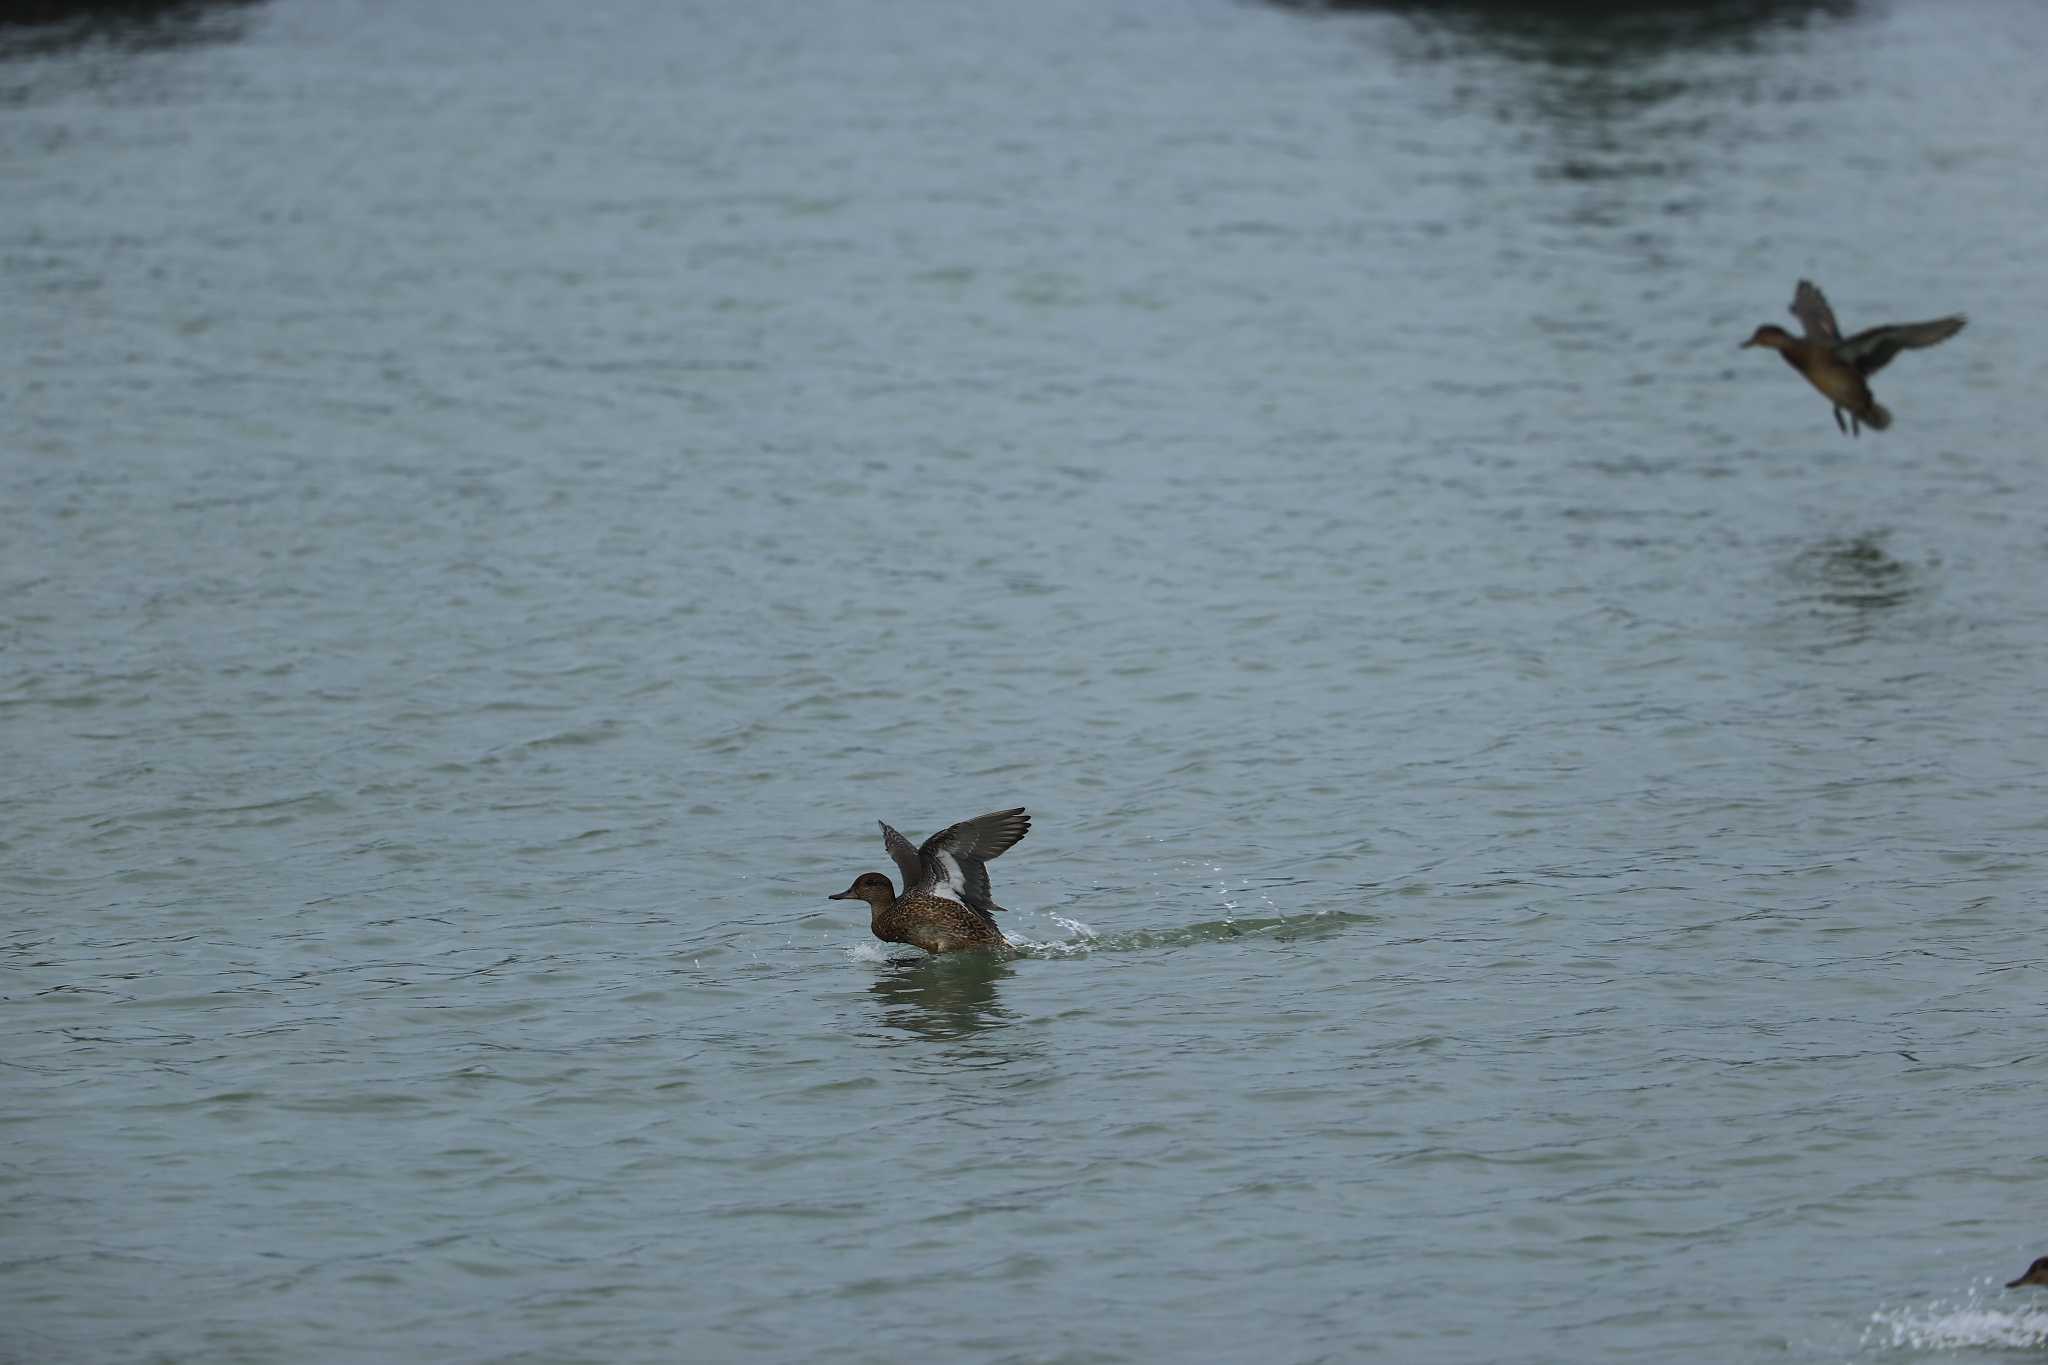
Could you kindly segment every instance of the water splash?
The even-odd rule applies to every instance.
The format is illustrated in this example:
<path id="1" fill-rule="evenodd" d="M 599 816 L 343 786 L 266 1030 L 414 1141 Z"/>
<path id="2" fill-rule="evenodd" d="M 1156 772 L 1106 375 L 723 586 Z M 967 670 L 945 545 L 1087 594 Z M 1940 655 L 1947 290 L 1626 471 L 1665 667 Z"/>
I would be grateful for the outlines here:
<path id="1" fill-rule="evenodd" d="M 1072 936 L 1065 940 L 1036 941 L 1015 933 L 1005 933 L 1013 948 L 1028 955 L 1050 957 L 1087 955 L 1100 936 L 1092 926 L 1048 910 L 1047 917 Z"/>
<path id="2" fill-rule="evenodd" d="M 2048 1345 L 2048 1310 L 2037 1308 L 2006 1309 L 1988 1306 L 1982 1289 L 1974 1289 L 1961 1301 L 1934 1300 L 1920 1306 L 1883 1307 L 1873 1313 L 1862 1335 L 1862 1346 L 1879 1349 L 1946 1350 L 1973 1348 L 2030 1348 Z"/>
<path id="3" fill-rule="evenodd" d="M 1223 875 L 1224 870 L 1220 865 L 1210 864 L 1207 871 L 1217 876 L 1216 894 L 1225 911 L 1226 921 L 1234 917 L 1239 907 L 1238 902 L 1232 898 L 1228 880 Z"/>
<path id="4" fill-rule="evenodd" d="M 1202 865 L 1210 875 L 1215 877 L 1215 893 L 1223 908 L 1225 923 L 1234 919 L 1238 913 L 1247 907 L 1240 897 L 1254 888 L 1251 878 L 1240 878 L 1234 888 L 1222 865 L 1209 863 Z M 1266 891 L 1260 890 L 1257 895 L 1263 909 L 1276 915 L 1283 913 L 1280 906 Z"/>

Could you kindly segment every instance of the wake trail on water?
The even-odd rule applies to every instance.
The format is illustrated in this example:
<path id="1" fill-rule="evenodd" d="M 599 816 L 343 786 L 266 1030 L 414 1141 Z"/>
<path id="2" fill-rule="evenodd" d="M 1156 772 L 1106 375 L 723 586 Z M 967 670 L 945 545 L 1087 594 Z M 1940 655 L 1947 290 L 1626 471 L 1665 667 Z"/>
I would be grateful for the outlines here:
<path id="1" fill-rule="evenodd" d="M 1010 947 L 1018 956 L 1049 959 L 1250 940 L 1286 943 L 1332 937 L 1356 926 L 1377 923 L 1378 916 L 1342 911 L 1318 911 L 1299 914 L 1200 922 L 1163 930 L 1139 930 L 1104 936 L 1087 923 L 1050 911 L 1046 916 L 1070 936 L 1064 939 L 1035 939 L 1015 930 L 1004 931 Z M 847 954 L 853 961 L 875 963 L 903 960 L 899 951 L 879 942 L 849 944 Z"/>

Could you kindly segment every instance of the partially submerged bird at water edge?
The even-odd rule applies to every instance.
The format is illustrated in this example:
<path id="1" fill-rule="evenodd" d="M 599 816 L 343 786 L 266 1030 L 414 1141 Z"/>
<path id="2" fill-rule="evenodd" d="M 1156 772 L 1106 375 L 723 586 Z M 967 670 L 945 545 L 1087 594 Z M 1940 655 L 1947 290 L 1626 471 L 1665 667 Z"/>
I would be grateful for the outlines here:
<path id="1" fill-rule="evenodd" d="M 1008 943 L 992 917 L 1004 908 L 992 902 L 986 864 L 1020 841 L 1029 829 L 1030 818 L 1022 807 L 990 813 L 954 824 L 914 847 L 902 834 L 881 821 L 884 841 L 902 876 L 904 889 L 900 897 L 887 875 L 874 872 L 861 873 L 846 891 L 829 896 L 830 900 L 864 900 L 871 908 L 871 931 L 877 939 L 914 945 L 934 954 L 965 950 L 1007 948 Z"/>
<path id="2" fill-rule="evenodd" d="M 1882 431 L 1891 424 L 1891 413 L 1875 402 L 1866 380 L 1904 349 L 1932 346 L 1959 332 L 1967 320 L 1960 314 L 1924 322 L 1882 325 L 1843 339 L 1826 299 L 1811 281 L 1800 280 L 1789 311 L 1801 322 L 1803 335 L 1796 338 L 1777 325 L 1760 325 L 1743 347 L 1762 346 L 1776 350 L 1832 403 L 1835 422 L 1846 433 L 1859 434 L 1863 424 Z"/>

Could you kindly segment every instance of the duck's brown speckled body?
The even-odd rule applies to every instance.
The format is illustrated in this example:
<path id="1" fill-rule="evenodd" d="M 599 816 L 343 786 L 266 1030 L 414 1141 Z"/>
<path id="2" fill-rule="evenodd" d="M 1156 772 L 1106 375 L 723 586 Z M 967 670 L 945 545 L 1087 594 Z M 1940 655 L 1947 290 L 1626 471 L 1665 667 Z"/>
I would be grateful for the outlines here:
<path id="1" fill-rule="evenodd" d="M 1009 944 L 994 922 L 959 902 L 936 896 L 912 893 L 898 898 L 888 877 L 878 873 L 870 873 L 857 880 L 853 887 L 830 898 L 866 900 L 871 907 L 871 932 L 879 940 L 913 945 L 935 954 L 969 950 L 1001 950 Z"/>
<path id="2" fill-rule="evenodd" d="M 985 864 L 1023 838 L 1031 819 L 1022 807 L 988 814 L 950 826 L 916 847 L 885 823 L 881 824 L 885 843 L 905 880 L 901 897 L 886 874 L 861 873 L 847 890 L 828 897 L 837 900 L 858 899 L 870 904 L 872 933 L 880 940 L 914 945 L 934 954 L 968 950 L 1003 950 L 1010 946 L 992 916 L 1004 908 L 992 902 Z"/>
<path id="3" fill-rule="evenodd" d="M 1824 295 L 1811 281 L 1800 280 L 1790 310 L 1802 325 L 1803 336 L 1794 337 L 1782 328 L 1768 324 L 1758 327 L 1743 347 L 1758 346 L 1776 350 L 1818 390 L 1830 399 L 1838 429 L 1857 435 L 1864 424 L 1881 431 L 1891 425 L 1891 414 L 1874 400 L 1866 378 L 1888 363 L 1900 350 L 1934 345 L 1953 335 L 1965 325 L 1966 317 L 1959 315 L 1918 323 L 1884 325 L 1843 338 Z"/>

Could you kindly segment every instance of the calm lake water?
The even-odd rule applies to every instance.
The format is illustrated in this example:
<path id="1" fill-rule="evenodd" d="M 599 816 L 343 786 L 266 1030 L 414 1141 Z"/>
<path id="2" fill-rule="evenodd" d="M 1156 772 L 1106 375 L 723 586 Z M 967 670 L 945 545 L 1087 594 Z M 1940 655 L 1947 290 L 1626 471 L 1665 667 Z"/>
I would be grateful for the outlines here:
<path id="1" fill-rule="evenodd" d="M 0 421 L 1 1357 L 24 1361 L 1993 1362 L 2048 1343 L 2048 1294 L 1998 1288 L 2048 1247 L 2045 1150 L 2048 384 L 2048 8 L 2028 0 L 1704 4 L 1569 18 L 1463 3 L 1320 10 L 1217 0 L 858 1 L 802 6 L 277 0 L 0 31 L 0 323 L 11 375 Z M 1022 803 L 1036 824 L 990 871 L 1020 957 L 923 960 L 826 895 L 887 862 L 876 819 L 910 833 Z M 1775 355 L 1736 349 L 1806 275 L 1826 287 L 1846 328 L 1968 311 L 1969 329 L 1877 377 L 1897 425 L 1853 441 Z"/>

